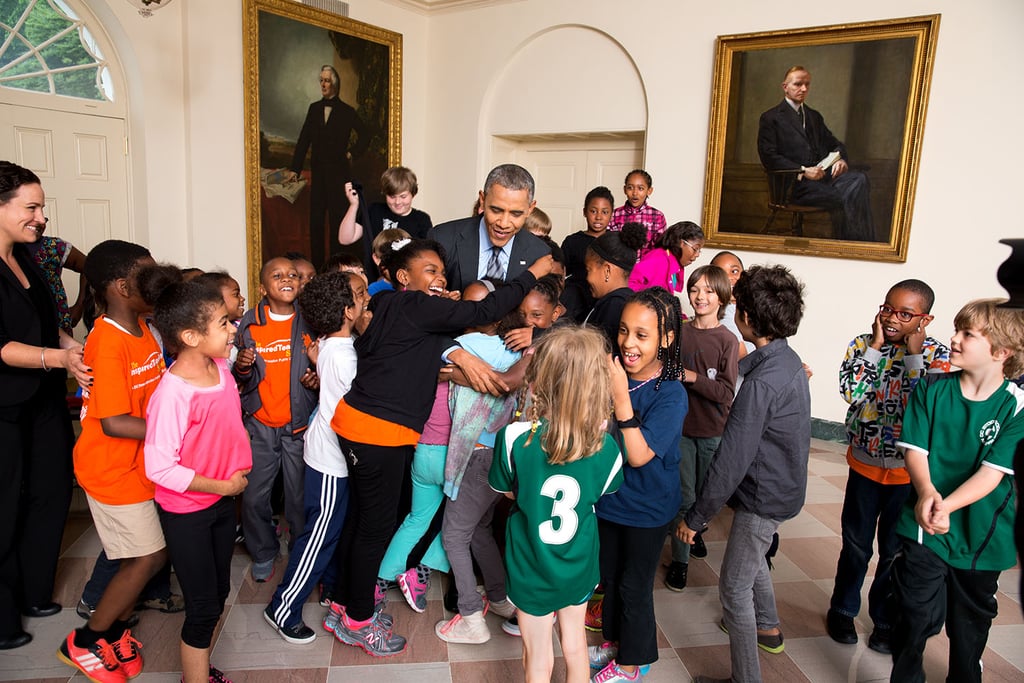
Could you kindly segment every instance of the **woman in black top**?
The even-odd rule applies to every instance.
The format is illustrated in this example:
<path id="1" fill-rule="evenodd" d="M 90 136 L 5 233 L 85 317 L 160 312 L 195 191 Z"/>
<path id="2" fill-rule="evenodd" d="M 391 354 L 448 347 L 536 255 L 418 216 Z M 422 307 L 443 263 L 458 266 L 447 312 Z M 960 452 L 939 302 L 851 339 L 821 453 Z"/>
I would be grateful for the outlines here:
<path id="1" fill-rule="evenodd" d="M 91 381 L 82 360 L 82 346 L 57 327 L 55 306 L 45 281 L 25 246 L 37 240 L 47 219 L 43 216 L 44 194 L 38 177 L 32 171 L 6 161 L 0 161 L 0 387 L 0 519 L 5 520 L 0 526 L 0 650 L 25 646 L 33 638 L 22 629 L 21 615 L 40 617 L 58 613 L 62 607 L 51 600 L 58 557 L 71 494 L 73 433 L 65 398 L 67 370 L 82 384 Z"/>

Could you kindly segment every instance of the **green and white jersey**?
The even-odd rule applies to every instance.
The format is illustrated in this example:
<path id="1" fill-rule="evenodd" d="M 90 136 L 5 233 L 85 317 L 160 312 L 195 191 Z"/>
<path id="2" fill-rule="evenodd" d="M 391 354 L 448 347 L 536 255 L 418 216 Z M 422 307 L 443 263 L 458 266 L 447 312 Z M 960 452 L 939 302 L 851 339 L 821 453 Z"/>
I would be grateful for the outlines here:
<path id="1" fill-rule="evenodd" d="M 530 439 L 530 422 L 515 422 L 498 431 L 488 483 L 495 491 L 514 494 L 517 500 L 507 523 L 506 542 L 507 591 L 511 600 L 526 613 L 539 616 L 586 601 L 600 579 L 598 559 L 599 545 L 595 504 L 601 496 L 616 491 L 622 481 L 622 460 L 618 446 L 608 434 L 599 452 L 571 463 L 550 465 L 541 444 L 548 422 L 543 421 Z"/>
<path id="2" fill-rule="evenodd" d="M 990 397 L 982 401 L 968 400 L 962 395 L 959 371 L 920 381 L 912 394 L 906 409 L 901 436 L 896 446 L 915 449 L 927 455 L 931 481 L 944 499 L 982 467 L 992 467 L 1006 474 L 995 489 L 985 497 L 951 514 L 949 532 L 932 536 L 924 533 L 917 524 L 914 513 L 917 496 L 912 492 L 897 524 L 897 533 L 927 546 L 951 566 L 959 569 L 999 571 L 1012 567 L 1016 561 L 1013 530 L 1017 500 L 1013 479 L 1013 460 L 1017 443 L 1024 438 L 1024 391 L 1007 381 Z"/>

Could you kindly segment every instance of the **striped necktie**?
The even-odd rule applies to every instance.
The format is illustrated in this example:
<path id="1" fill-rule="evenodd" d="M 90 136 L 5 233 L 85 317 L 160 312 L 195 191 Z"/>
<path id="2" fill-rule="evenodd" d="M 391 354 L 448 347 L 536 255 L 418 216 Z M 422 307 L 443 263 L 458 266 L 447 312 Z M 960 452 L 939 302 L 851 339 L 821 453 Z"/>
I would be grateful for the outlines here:
<path id="1" fill-rule="evenodd" d="M 505 271 L 501 264 L 500 255 L 502 252 L 502 247 L 492 246 L 492 253 L 487 265 L 485 276 L 492 279 L 501 280 L 505 280 Z"/>

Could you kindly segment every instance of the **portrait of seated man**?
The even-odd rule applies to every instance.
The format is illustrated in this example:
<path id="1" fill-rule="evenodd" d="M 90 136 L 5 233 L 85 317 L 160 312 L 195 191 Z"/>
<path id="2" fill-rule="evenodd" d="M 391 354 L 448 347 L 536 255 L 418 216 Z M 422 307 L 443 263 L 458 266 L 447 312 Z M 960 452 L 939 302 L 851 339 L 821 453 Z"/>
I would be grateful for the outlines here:
<path id="1" fill-rule="evenodd" d="M 761 114 L 758 128 L 757 147 L 761 163 L 767 171 L 799 170 L 791 197 L 794 204 L 827 208 L 831 216 L 835 238 L 856 241 L 874 241 L 875 237 L 870 205 L 870 186 L 868 178 L 864 173 L 850 169 L 845 145 L 829 130 L 822 115 L 804 103 L 810 91 L 811 75 L 804 66 L 793 66 L 787 70 L 782 86 L 784 98 L 779 104 Z"/>

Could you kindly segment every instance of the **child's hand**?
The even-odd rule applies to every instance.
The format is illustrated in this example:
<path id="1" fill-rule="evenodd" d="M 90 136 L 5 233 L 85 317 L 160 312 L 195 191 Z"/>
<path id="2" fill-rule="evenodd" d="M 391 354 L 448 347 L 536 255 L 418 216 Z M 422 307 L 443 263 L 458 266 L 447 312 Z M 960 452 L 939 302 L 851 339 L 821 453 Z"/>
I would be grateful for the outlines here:
<path id="1" fill-rule="evenodd" d="M 504 335 L 504 341 L 507 348 L 512 351 L 522 351 L 532 345 L 533 328 L 529 327 L 515 328 Z"/>
<path id="2" fill-rule="evenodd" d="M 872 325 L 872 337 L 869 346 L 875 350 L 880 350 L 884 342 L 883 324 L 881 318 L 881 312 L 879 311 L 875 316 Z"/>
<path id="3" fill-rule="evenodd" d="M 528 269 L 534 276 L 538 279 L 550 273 L 554 265 L 554 261 L 551 255 L 548 254 L 537 259 Z"/>
<path id="4" fill-rule="evenodd" d="M 445 298 L 449 299 L 453 301 L 457 301 L 461 300 L 461 292 L 457 290 L 446 290 L 441 296 Z"/>
<path id="5" fill-rule="evenodd" d="M 247 372 L 255 362 L 256 352 L 254 347 L 249 347 L 240 351 L 236 357 L 235 366 L 240 372 Z"/>
<path id="6" fill-rule="evenodd" d="M 319 338 L 312 341 L 306 349 L 306 353 L 312 365 L 316 365 L 317 363 L 319 352 Z"/>
<path id="7" fill-rule="evenodd" d="M 916 317 L 917 325 L 912 332 L 906 334 L 907 353 L 913 355 L 920 355 L 923 351 L 923 344 L 927 334 L 926 328 L 930 321 L 924 317 Z"/>
<path id="8" fill-rule="evenodd" d="M 302 386 L 311 391 L 318 391 L 320 386 L 319 375 L 311 368 L 308 367 L 300 379 Z"/>
<path id="9" fill-rule="evenodd" d="M 346 182 L 344 186 L 344 192 L 346 197 L 351 205 L 358 207 L 359 203 L 359 195 L 357 191 L 353 188 L 353 184 L 350 182 Z"/>
<path id="10" fill-rule="evenodd" d="M 224 481 L 224 490 L 223 495 L 230 496 L 241 494 L 247 486 L 247 474 L 252 470 L 250 469 L 239 470 L 233 473 L 229 479 Z"/>
<path id="11" fill-rule="evenodd" d="M 918 524 L 924 531 L 930 535 L 934 535 L 937 531 L 935 521 L 941 521 L 942 516 L 945 516 L 948 530 L 948 514 L 942 509 L 942 496 L 933 488 L 921 494 L 915 506 L 915 518 Z"/>
<path id="12" fill-rule="evenodd" d="M 695 531 L 689 528 L 685 521 L 681 521 L 675 532 L 676 537 L 681 541 L 690 545 L 694 544 L 697 533 Z"/>
<path id="13" fill-rule="evenodd" d="M 613 358 L 609 353 L 607 357 L 611 380 L 613 397 L 617 399 L 624 395 L 628 402 L 628 378 L 623 367 L 617 358 Z"/>

